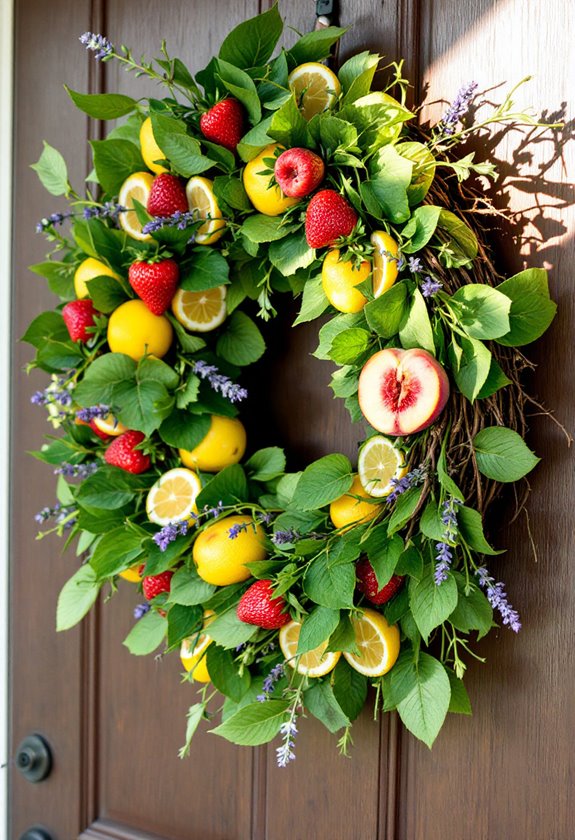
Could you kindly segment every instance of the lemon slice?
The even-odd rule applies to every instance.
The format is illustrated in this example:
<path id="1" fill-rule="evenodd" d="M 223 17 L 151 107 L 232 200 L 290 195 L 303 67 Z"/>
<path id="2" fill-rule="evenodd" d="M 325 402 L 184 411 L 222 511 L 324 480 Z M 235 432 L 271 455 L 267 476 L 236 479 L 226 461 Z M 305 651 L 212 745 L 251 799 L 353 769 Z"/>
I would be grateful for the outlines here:
<path id="1" fill-rule="evenodd" d="M 213 181 L 207 178 L 199 176 L 193 176 L 186 185 L 186 194 L 190 211 L 197 213 L 198 218 L 207 219 L 205 223 L 198 228 L 195 235 L 195 243 L 200 244 L 211 245 L 217 241 L 222 235 L 226 226 L 213 191 Z"/>
<path id="2" fill-rule="evenodd" d="M 312 117 L 333 107 L 341 91 L 341 85 L 336 75 L 325 65 L 315 62 L 307 62 L 295 68 L 288 78 L 288 84 L 295 93 L 298 104 L 305 119 L 309 121 Z"/>
<path id="3" fill-rule="evenodd" d="M 362 486 L 372 497 L 381 497 L 386 496 L 393 491 L 392 479 L 401 479 L 407 471 L 402 452 L 394 447 L 390 440 L 379 434 L 368 439 L 359 451 L 358 460 L 358 474 Z"/>
<path id="4" fill-rule="evenodd" d="M 280 628 L 279 635 L 279 641 L 282 652 L 288 664 L 300 673 L 309 677 L 320 677 L 330 672 L 334 668 L 341 656 L 341 652 L 326 652 L 328 644 L 327 640 L 312 651 L 296 656 L 301 626 L 300 622 L 292 621 Z"/>
<path id="5" fill-rule="evenodd" d="M 398 244 L 390 235 L 383 231 L 375 231 L 371 236 L 370 241 L 374 247 L 373 262 L 373 293 L 375 298 L 377 298 L 389 289 L 394 284 L 398 274 Z"/>
<path id="6" fill-rule="evenodd" d="M 354 630 L 356 643 L 359 650 L 359 655 L 344 650 L 343 655 L 352 668 L 366 676 L 373 677 L 380 676 L 388 672 L 393 666 L 398 658 L 400 647 L 400 634 L 396 625 L 390 625 L 382 614 L 370 609 L 364 609 L 362 616 L 358 618 L 352 617 L 351 622 Z"/>
<path id="7" fill-rule="evenodd" d="M 134 200 L 138 201 L 144 208 L 146 207 L 154 177 L 150 172 L 136 172 L 129 176 L 123 183 L 118 196 L 118 203 L 129 210 L 118 213 L 119 225 L 133 238 L 142 241 L 149 241 L 152 237 L 148 234 L 142 233 L 142 226 L 135 211 L 129 208 L 134 208 Z"/>
<path id="8" fill-rule="evenodd" d="M 205 652 L 213 640 L 206 633 L 202 633 L 198 636 L 194 636 L 186 638 L 182 641 L 180 652 L 180 657 L 182 664 L 186 671 L 192 672 L 192 676 L 195 681 L 206 683 L 210 681 L 210 677 L 207 668 Z M 215 615 L 212 610 L 204 612 L 204 629 L 213 619 Z"/>
<path id="9" fill-rule="evenodd" d="M 194 472 L 185 468 L 176 468 L 167 472 L 159 478 L 149 491 L 146 502 L 146 510 L 149 520 L 161 526 L 189 518 L 191 513 L 197 511 L 195 500 L 201 489 L 201 483 L 198 475 Z"/>
<path id="10" fill-rule="evenodd" d="M 200 292 L 190 291 L 179 289 L 172 300 L 172 310 L 176 318 L 182 325 L 191 330 L 201 332 L 208 332 L 220 326 L 226 318 L 226 287 L 222 285 Z"/>
<path id="11" fill-rule="evenodd" d="M 110 436 L 118 436 L 129 430 L 126 426 L 117 420 L 117 419 L 113 414 L 109 413 L 104 417 L 98 417 L 94 418 L 94 423 L 100 431 Z"/>

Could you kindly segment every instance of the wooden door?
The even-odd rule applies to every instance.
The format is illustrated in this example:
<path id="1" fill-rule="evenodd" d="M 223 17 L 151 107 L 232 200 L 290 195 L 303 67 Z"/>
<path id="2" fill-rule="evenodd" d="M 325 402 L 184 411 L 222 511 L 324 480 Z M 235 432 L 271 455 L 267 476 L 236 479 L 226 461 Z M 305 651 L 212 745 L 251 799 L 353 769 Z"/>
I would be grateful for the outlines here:
<path id="1" fill-rule="evenodd" d="M 511 507 L 500 505 L 500 544 L 510 547 L 497 566 L 525 623 L 519 639 L 502 629 L 480 645 L 487 664 L 470 664 L 468 681 L 475 716 L 449 719 L 432 752 L 401 730 L 393 716 L 374 724 L 366 711 L 355 726 L 352 759 L 339 757 L 332 738 L 313 719 L 302 722 L 296 761 L 283 771 L 275 767 L 273 747 L 248 750 L 203 733 L 195 739 L 191 757 L 181 763 L 177 756 L 194 690 L 179 684 L 177 657 L 134 659 L 120 643 L 130 628 L 137 595 L 127 589 L 74 630 L 56 637 L 54 623 L 56 597 L 74 562 L 52 538 L 36 543 L 33 513 L 53 501 L 54 477 L 24 453 L 37 447 L 46 427 L 40 411 L 28 402 L 43 377 L 21 375 L 28 351 L 16 343 L 14 351 L 12 570 L 12 748 L 29 732 L 43 733 L 54 750 L 54 769 L 46 781 L 33 786 L 14 771 L 11 775 L 11 838 L 17 840 L 31 825 L 43 825 L 53 838 L 165 838 L 169 840 L 303 840 L 310 837 L 361 840 L 572 840 L 573 830 L 574 633 L 573 530 L 571 513 L 575 496 L 572 459 L 560 430 L 548 418 L 533 417 L 531 443 L 544 462 L 533 477 L 528 519 L 539 557 L 535 562 L 525 517 L 508 526 Z M 494 218 L 503 263 L 511 272 L 524 265 L 550 267 L 553 292 L 560 306 L 557 322 L 531 355 L 542 367 L 533 375 L 532 390 L 573 430 L 574 367 L 569 357 L 573 341 L 572 267 L 574 263 L 571 115 L 564 105 L 574 82 L 569 31 L 575 20 L 571 4 L 556 0 L 543 3 L 498 0 L 342 0 L 340 23 L 353 26 L 342 44 L 343 57 L 361 48 L 376 50 L 393 60 L 403 55 L 417 94 L 427 89 L 427 100 L 454 96 L 461 83 L 475 78 L 483 91 L 534 72 L 537 79 L 516 98 L 567 121 L 560 145 L 547 140 L 523 148 L 521 134 L 502 135 L 491 152 L 502 162 L 503 179 L 493 192 L 498 206 L 511 212 L 506 221 Z M 231 26 L 267 7 L 265 0 L 190 2 L 183 0 L 51 0 L 20 0 L 16 5 L 16 163 L 14 217 L 14 338 L 35 314 L 52 306 L 54 301 L 26 266 L 43 258 L 44 244 L 34 233 L 35 221 L 56 209 L 28 167 L 40 154 L 42 137 L 64 152 L 77 185 L 90 169 L 85 140 L 99 130 L 71 107 L 61 85 L 94 92 L 105 89 L 153 96 L 153 88 L 110 64 L 100 68 L 76 41 L 82 31 L 99 31 L 150 56 L 157 53 L 161 38 L 195 70 L 205 64 Z M 328 451 L 353 451 L 355 437 L 344 414 L 333 409 L 325 364 L 309 358 L 315 339 L 313 328 L 288 329 L 286 318 L 278 339 L 270 393 L 260 384 L 261 406 L 272 406 L 270 423 L 287 447 L 293 468 Z M 293 0 L 280 9 L 290 24 L 303 31 L 313 26 L 314 2 Z M 523 228 L 512 212 L 530 207 L 530 226 Z"/>

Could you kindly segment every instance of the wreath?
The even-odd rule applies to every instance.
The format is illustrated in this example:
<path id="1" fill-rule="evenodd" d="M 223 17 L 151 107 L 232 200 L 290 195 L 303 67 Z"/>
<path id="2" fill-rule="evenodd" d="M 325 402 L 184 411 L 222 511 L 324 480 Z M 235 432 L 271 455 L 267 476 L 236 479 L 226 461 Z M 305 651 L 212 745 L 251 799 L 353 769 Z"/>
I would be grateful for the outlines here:
<path id="1" fill-rule="evenodd" d="M 495 165 L 456 151 L 462 142 L 494 123 L 539 125 L 534 115 L 514 108 L 514 89 L 488 117 L 472 126 L 468 113 L 477 85 L 465 85 L 437 125 L 424 130 L 406 104 L 407 85 L 400 62 L 384 68 L 378 90 L 371 90 L 381 57 L 364 51 L 346 61 L 336 75 L 324 62 L 345 30 L 333 26 L 305 35 L 271 58 L 284 26 L 276 7 L 234 28 L 210 63 L 195 76 L 162 45 L 161 56 L 150 63 L 90 32 L 79 39 L 101 62 L 113 61 L 168 88 L 166 97 L 137 100 L 121 94 L 90 95 L 66 89 L 74 104 L 93 119 L 119 121 L 103 140 L 91 141 L 94 168 L 83 196 L 71 188 L 63 155 L 47 144 L 34 167 L 49 193 L 67 198 L 67 209 L 42 219 L 38 227 L 53 247 L 46 261 L 31 267 L 61 300 L 55 308 L 36 317 L 23 338 L 37 349 L 30 367 L 48 372 L 52 382 L 31 401 L 45 406 L 56 434 L 35 454 L 58 474 L 57 503 L 36 515 L 37 521 L 75 545 L 81 563 L 61 591 L 57 608 L 57 630 L 71 628 L 90 610 L 102 589 L 112 596 L 120 586 L 136 585 L 144 598 L 125 644 L 134 655 L 179 651 L 186 676 L 200 691 L 189 711 L 184 755 L 201 720 L 221 716 L 211 731 L 237 744 L 256 745 L 281 737 L 276 756 L 281 767 L 293 759 L 298 716 L 309 712 L 339 737 L 339 748 L 348 752 L 351 725 L 370 696 L 376 711 L 396 710 L 407 729 L 431 747 L 448 712 L 470 714 L 470 703 L 462 679 L 475 641 L 496 626 L 494 616 L 516 633 L 522 625 L 500 581 L 484 562 L 498 554 L 484 534 L 485 513 L 504 484 L 521 480 L 539 461 L 524 441 L 526 393 L 519 378 L 529 363 L 518 349 L 541 336 L 556 314 L 544 270 L 532 267 L 504 280 L 493 267 L 475 211 Z M 255 448 L 238 416 L 248 395 L 241 383 L 243 369 L 262 358 L 266 343 L 256 320 L 273 318 L 284 294 L 301 301 L 295 325 L 323 318 L 315 357 L 335 363 L 330 389 L 365 430 L 354 465 L 344 454 L 330 454 L 290 473 L 281 447 Z"/>

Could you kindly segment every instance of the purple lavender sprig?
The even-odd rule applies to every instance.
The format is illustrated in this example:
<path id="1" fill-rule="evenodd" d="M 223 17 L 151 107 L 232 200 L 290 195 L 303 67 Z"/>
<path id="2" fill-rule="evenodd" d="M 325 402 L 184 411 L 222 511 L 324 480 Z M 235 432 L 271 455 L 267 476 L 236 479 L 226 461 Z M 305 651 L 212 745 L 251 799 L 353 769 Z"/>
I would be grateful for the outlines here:
<path id="1" fill-rule="evenodd" d="M 283 742 L 281 746 L 276 749 L 277 765 L 282 768 L 287 766 L 290 761 L 295 760 L 295 743 L 294 739 L 298 732 L 296 724 L 296 714 L 294 708 L 289 720 L 281 724 L 280 731 L 283 737 Z"/>
<path id="2" fill-rule="evenodd" d="M 134 618 L 137 620 L 141 619 L 146 613 L 150 611 L 151 607 L 148 603 L 142 603 L 135 606 L 133 612 Z"/>
<path id="3" fill-rule="evenodd" d="M 424 298 L 429 299 L 427 298 L 433 297 L 443 288 L 443 284 L 440 281 L 429 276 L 426 276 L 424 280 L 420 285 L 421 292 Z"/>
<path id="4" fill-rule="evenodd" d="M 33 517 L 38 524 L 44 524 L 49 518 L 54 518 L 56 526 L 64 525 L 64 531 L 72 528 L 76 521 L 76 518 L 70 515 L 76 512 L 75 506 L 71 506 L 63 507 L 59 502 L 53 507 L 46 506 Z"/>
<path id="5" fill-rule="evenodd" d="M 97 418 L 103 418 L 107 417 L 111 410 L 111 406 L 104 404 L 100 404 L 98 405 L 79 409 L 76 413 L 76 417 L 83 422 L 88 423 Z"/>
<path id="6" fill-rule="evenodd" d="M 418 273 L 423 270 L 423 266 L 422 262 L 420 258 L 412 256 L 408 258 L 408 268 L 411 273 Z"/>
<path id="7" fill-rule="evenodd" d="M 262 693 L 257 695 L 256 700 L 261 703 L 269 700 L 270 696 L 273 692 L 275 685 L 285 674 L 285 668 L 283 663 L 279 663 L 275 665 L 264 679 L 262 687 Z"/>
<path id="8" fill-rule="evenodd" d="M 67 478 L 78 478 L 82 480 L 87 478 L 95 473 L 99 468 L 100 464 L 96 461 L 92 462 L 82 463 L 79 464 L 63 463 L 53 471 L 55 475 L 61 475 Z"/>
<path id="9" fill-rule="evenodd" d="M 86 32 L 79 37 L 80 42 L 88 49 L 96 53 L 95 58 L 96 60 L 100 60 L 109 56 L 114 52 L 114 48 L 110 41 L 104 36 L 90 32 Z"/>
<path id="10" fill-rule="evenodd" d="M 85 220 L 89 220 L 93 218 L 108 218 L 117 221 L 120 213 L 127 211 L 127 208 L 120 204 L 110 201 L 108 201 L 100 205 L 90 205 L 83 208 L 82 215 Z"/>
<path id="11" fill-rule="evenodd" d="M 160 531 L 153 535 L 153 540 L 162 552 L 166 551 L 167 547 L 171 542 L 175 541 L 178 536 L 185 536 L 188 532 L 189 528 L 189 524 L 187 520 L 182 520 L 177 522 L 171 523 L 163 527 Z"/>
<path id="12" fill-rule="evenodd" d="M 201 360 L 194 363 L 192 367 L 193 372 L 208 382 L 214 391 L 218 392 L 232 403 L 238 402 L 244 399 L 248 396 L 247 390 L 235 383 L 228 377 L 219 373 L 219 369 L 215 365 L 211 365 Z"/>
<path id="13" fill-rule="evenodd" d="M 426 467 L 418 467 L 408 473 L 400 479 L 392 478 L 390 482 L 393 489 L 386 497 L 386 502 L 391 504 L 397 500 L 398 496 L 404 493 L 408 490 L 423 483 L 427 475 Z"/>
<path id="14" fill-rule="evenodd" d="M 164 217 L 155 217 L 143 226 L 142 231 L 145 234 L 152 234 L 164 228 L 175 228 L 179 230 L 184 230 L 189 227 L 198 224 L 198 218 L 197 211 L 175 211 L 172 215 Z M 195 236 L 192 232 L 191 238 L 189 242 L 195 241 Z"/>
<path id="15" fill-rule="evenodd" d="M 505 586 L 503 582 L 497 582 L 490 576 L 486 567 L 479 567 L 474 571 L 480 587 L 484 589 L 488 600 L 493 609 L 498 611 L 501 616 L 503 625 L 508 625 L 516 634 L 520 631 L 522 626 L 518 612 L 509 604 L 505 590 Z"/>
<path id="16" fill-rule="evenodd" d="M 241 523 L 236 523 L 231 526 L 228 530 L 228 538 L 233 540 L 237 538 L 241 533 L 247 531 L 249 524 L 250 523 L 245 522 Z"/>
<path id="17" fill-rule="evenodd" d="M 278 530 L 272 535 L 271 540 L 276 546 L 280 546 L 297 542 L 301 538 L 301 534 L 292 528 L 284 530 Z"/>
<path id="18" fill-rule="evenodd" d="M 59 213 L 54 213 L 41 219 L 36 226 L 36 232 L 41 233 L 45 232 L 51 228 L 62 224 L 65 220 L 74 216 L 74 212 Z"/>
<path id="19" fill-rule="evenodd" d="M 458 92 L 455 99 L 444 114 L 437 127 L 439 135 L 446 138 L 452 137 L 456 132 L 456 127 L 468 111 L 478 86 L 477 82 L 473 81 L 463 85 Z"/>
<path id="20" fill-rule="evenodd" d="M 458 536 L 457 507 L 462 504 L 461 500 L 451 496 L 443 502 L 441 520 L 444 526 L 442 540 L 436 544 L 436 564 L 434 574 L 434 581 L 437 586 L 441 585 L 448 577 L 448 572 L 450 571 L 453 559 L 453 553 L 452 549 Z"/>

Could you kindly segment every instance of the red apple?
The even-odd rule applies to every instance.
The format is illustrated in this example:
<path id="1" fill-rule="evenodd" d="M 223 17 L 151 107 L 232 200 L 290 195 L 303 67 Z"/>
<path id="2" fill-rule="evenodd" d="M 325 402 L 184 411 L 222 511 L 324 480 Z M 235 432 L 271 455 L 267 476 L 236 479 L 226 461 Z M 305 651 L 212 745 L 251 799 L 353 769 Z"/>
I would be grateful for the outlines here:
<path id="1" fill-rule="evenodd" d="M 429 352 L 423 349 L 409 349 L 387 348 L 373 355 L 364 366 L 359 378 L 358 395 L 361 410 L 368 422 L 376 429 L 384 434 L 399 436 L 418 432 L 426 428 L 435 421 L 443 409 L 449 396 L 449 381 L 443 368 Z"/>
<path id="2" fill-rule="evenodd" d="M 325 166 L 323 161 L 318 155 L 307 149 L 295 147 L 282 152 L 275 162 L 274 171 L 275 178 L 281 190 L 286 196 L 299 198 L 307 196 L 317 188 L 324 178 L 325 172 Z"/>

